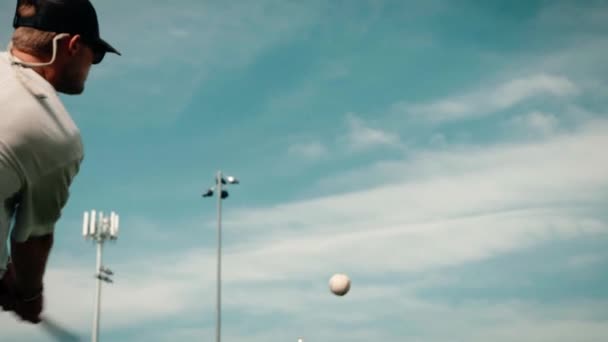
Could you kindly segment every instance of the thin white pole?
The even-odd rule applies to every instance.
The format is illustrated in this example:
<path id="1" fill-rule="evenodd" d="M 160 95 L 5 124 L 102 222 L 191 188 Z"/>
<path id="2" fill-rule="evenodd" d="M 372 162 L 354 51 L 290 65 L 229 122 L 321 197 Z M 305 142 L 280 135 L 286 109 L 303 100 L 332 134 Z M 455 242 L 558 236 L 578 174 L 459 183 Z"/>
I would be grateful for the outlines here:
<path id="1" fill-rule="evenodd" d="M 96 304 L 96 310 L 94 316 L 94 322 L 92 338 L 92 342 L 98 342 L 99 338 L 100 309 L 101 293 L 102 282 L 101 277 L 102 248 L 103 244 L 103 240 L 99 238 L 97 240 L 97 254 L 96 271 L 97 281 Z"/>
<path id="2" fill-rule="evenodd" d="M 217 195 L 218 199 L 217 212 L 218 217 L 217 238 L 218 242 L 217 251 L 217 303 L 216 312 L 217 316 L 216 327 L 216 342 L 221 342 L 221 259 L 222 237 L 221 227 L 222 213 L 222 179 L 223 179 L 221 171 L 218 171 L 217 176 Z"/>

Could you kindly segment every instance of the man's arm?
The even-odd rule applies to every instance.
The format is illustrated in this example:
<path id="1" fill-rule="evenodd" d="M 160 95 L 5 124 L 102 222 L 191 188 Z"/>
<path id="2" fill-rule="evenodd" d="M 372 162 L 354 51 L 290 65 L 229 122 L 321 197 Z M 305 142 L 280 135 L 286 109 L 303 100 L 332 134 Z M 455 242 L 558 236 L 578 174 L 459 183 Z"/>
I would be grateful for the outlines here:
<path id="1" fill-rule="evenodd" d="M 40 314 L 42 312 L 44 304 L 43 287 L 43 279 L 49 254 L 53 243 L 53 234 L 43 236 L 33 237 L 24 242 L 17 242 L 11 238 L 11 244 L 12 260 L 2 280 L 4 291 L 10 291 L 2 295 L 2 306 L 4 310 L 9 310 L 13 311 L 22 319 L 34 323 L 38 323 L 41 321 Z"/>
<path id="2" fill-rule="evenodd" d="M 28 183 L 20 193 L 13 229 L 11 235 L 11 253 L 14 278 L 14 287 L 15 311 L 22 319 L 34 323 L 39 323 L 44 302 L 43 292 L 44 276 L 49 256 L 53 243 L 53 233 L 55 229 L 55 225 L 61 216 L 61 212 L 69 197 L 69 188 L 72 180 L 79 168 L 79 164 L 76 160 L 74 163 L 48 173 L 35 181 Z"/>
<path id="3" fill-rule="evenodd" d="M 53 244 L 53 234 L 36 237 L 32 237 L 24 242 L 17 242 L 11 239 L 11 253 L 12 261 L 15 272 L 15 290 L 22 299 L 31 299 L 42 294 L 43 286 L 43 280 L 49 254 Z"/>

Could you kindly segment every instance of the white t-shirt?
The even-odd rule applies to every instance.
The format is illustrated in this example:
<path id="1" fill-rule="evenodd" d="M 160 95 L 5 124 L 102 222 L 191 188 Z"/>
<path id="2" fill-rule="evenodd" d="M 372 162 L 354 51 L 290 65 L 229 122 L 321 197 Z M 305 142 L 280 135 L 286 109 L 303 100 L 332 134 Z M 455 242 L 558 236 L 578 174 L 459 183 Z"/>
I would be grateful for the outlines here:
<path id="1" fill-rule="evenodd" d="M 11 63 L 11 58 L 17 59 L 6 52 L 0 52 L 0 277 L 4 272 L 8 257 L 9 234 L 18 242 L 26 241 L 30 237 L 47 235 L 54 232 L 55 227 L 69 196 L 69 187 L 79 170 L 83 157 L 83 147 L 79 131 L 51 84 L 33 70 Z"/>

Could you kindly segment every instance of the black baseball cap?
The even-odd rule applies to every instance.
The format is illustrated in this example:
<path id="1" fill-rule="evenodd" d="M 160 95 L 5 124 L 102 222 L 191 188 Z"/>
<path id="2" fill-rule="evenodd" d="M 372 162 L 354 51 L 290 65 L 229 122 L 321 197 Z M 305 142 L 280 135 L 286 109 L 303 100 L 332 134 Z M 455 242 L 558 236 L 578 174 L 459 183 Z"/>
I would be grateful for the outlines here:
<path id="1" fill-rule="evenodd" d="M 17 0 L 17 7 L 14 18 L 13 25 L 14 28 L 23 27 L 29 27 L 48 32 L 79 34 L 82 38 L 84 42 L 92 48 L 95 54 L 93 64 L 99 64 L 107 52 L 113 53 L 121 55 L 116 49 L 100 37 L 99 26 L 96 12 L 92 4 L 89 0 L 29 0 L 36 8 L 36 15 L 29 17 L 21 17 L 18 12 L 19 4 L 22 1 Z"/>

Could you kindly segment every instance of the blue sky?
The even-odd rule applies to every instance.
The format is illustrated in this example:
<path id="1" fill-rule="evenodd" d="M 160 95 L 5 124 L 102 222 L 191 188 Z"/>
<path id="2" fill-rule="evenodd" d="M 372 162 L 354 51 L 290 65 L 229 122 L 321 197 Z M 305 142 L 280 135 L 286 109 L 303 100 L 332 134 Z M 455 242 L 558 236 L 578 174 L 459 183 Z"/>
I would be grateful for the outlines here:
<path id="1" fill-rule="evenodd" d="M 608 155 L 603 151 L 608 142 L 608 65 L 608 7 L 604 1 L 388 1 L 194 1 L 138 3 L 110 0 L 96 2 L 103 36 L 123 53 L 122 58 L 111 55 L 92 71 L 84 96 L 63 98 L 83 134 L 86 156 L 60 223 L 46 281 L 48 314 L 85 336 L 90 336 L 94 299 L 94 247 L 80 237 L 81 217 L 86 209 L 115 210 L 122 216 L 120 241 L 106 247 L 104 262 L 116 272 L 115 284 L 103 288 L 102 338 L 111 341 L 211 340 L 214 336 L 215 290 L 215 201 L 199 198 L 219 168 L 242 179 L 224 203 L 223 334 L 226 341 L 324 341 L 601 341 L 608 339 L 608 213 Z M 41 341 L 48 337 L 39 328 L 17 323 L 7 314 L 0 315 L 1 333 L 12 341 Z M 353 279 L 351 292 L 341 299 L 330 294 L 327 283 L 332 273 L 345 272 Z M 0 39 L 8 43 L 13 3 L 0 3 Z"/>

